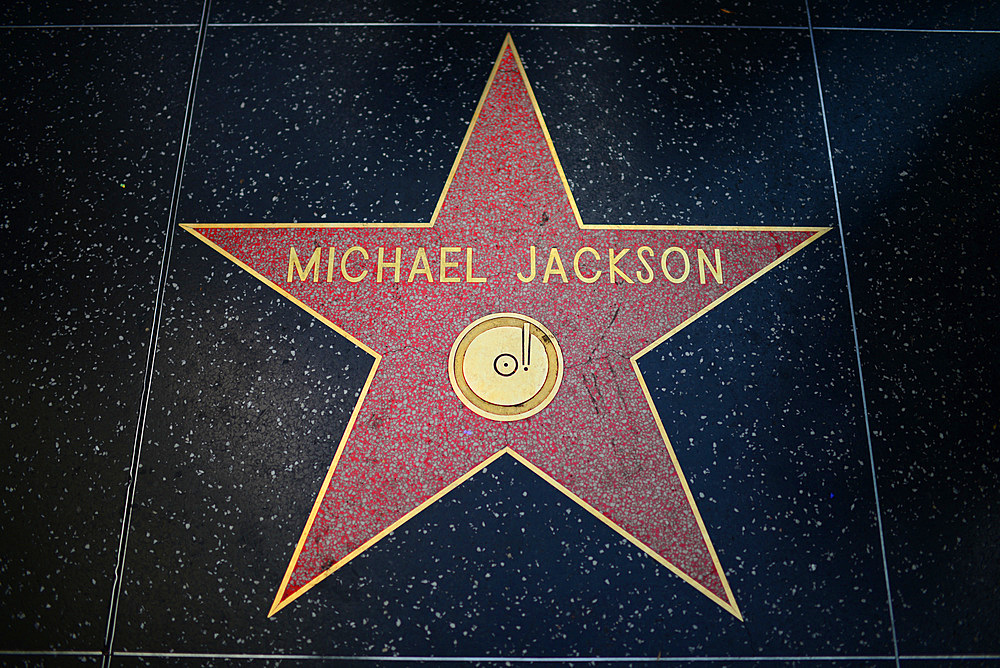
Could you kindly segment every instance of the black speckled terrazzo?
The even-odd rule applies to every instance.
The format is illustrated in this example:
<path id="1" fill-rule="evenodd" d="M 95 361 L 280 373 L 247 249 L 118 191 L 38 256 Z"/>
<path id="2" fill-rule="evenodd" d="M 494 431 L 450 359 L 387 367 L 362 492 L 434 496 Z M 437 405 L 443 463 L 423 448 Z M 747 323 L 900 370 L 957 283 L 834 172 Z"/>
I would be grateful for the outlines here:
<path id="1" fill-rule="evenodd" d="M 822 63 L 828 68 L 831 138 L 843 150 L 838 156 L 843 218 L 852 275 L 873 438 L 883 494 L 886 535 L 901 650 L 910 653 L 945 653 L 958 641 L 971 652 L 996 653 L 1000 647 L 1000 614 L 994 601 L 1000 570 L 995 548 L 1000 544 L 1000 505 L 993 491 L 1000 483 L 1000 452 L 997 448 L 998 400 L 991 388 L 1000 371 L 996 340 L 1000 319 L 995 221 L 1000 207 L 1000 145 L 995 141 L 1000 122 L 1000 40 L 986 35 L 832 33 L 818 36 Z M 857 123 L 877 108 L 880 120 Z"/>
<path id="2" fill-rule="evenodd" d="M 607 224 L 825 225 L 828 221 L 831 191 L 808 32 L 743 30 L 519 29 L 516 40 L 585 222 Z M 343 221 L 413 221 L 429 219 L 493 60 L 504 28 L 307 27 L 272 29 L 211 27 L 186 174 L 191 185 L 183 194 L 180 218 L 190 222 Z M 700 104 L 698 91 L 714 90 L 711 105 Z"/>
<path id="3" fill-rule="evenodd" d="M 592 29 L 519 31 L 517 40 L 530 77 L 585 222 L 604 224 L 825 225 L 829 222 L 829 186 L 821 117 L 817 113 L 812 53 L 807 31 L 697 30 L 687 28 L 671 30 L 624 29 L 611 31 Z"/>
<path id="4" fill-rule="evenodd" d="M 99 652 L 92 655 L 56 655 L 39 653 L 34 655 L 7 655 L 0 657 L 4 666 L 31 668 L 38 666 L 44 666 L 48 668 L 71 668 L 75 667 L 90 668 L 101 665 L 103 660 Z"/>
<path id="5" fill-rule="evenodd" d="M 1000 666 L 1000 527 L 995 335 L 998 329 L 995 223 L 1000 210 L 1000 33 L 1000 14 L 988 3 L 832 3 L 803 3 L 213 3 L 201 25 L 202 3 L 174 2 L 113 7 L 50 3 L 10 5 L 0 13 L 3 32 L 4 196 L 0 343 L 3 405 L 0 507 L 0 665 L 74 665 L 443 665 L 786 666 Z M 739 621 L 509 456 L 501 457 L 273 616 L 266 615 L 371 366 L 371 356 L 176 226 L 180 223 L 413 222 L 430 218 L 504 36 L 511 32 L 585 222 L 607 224 L 830 226 L 833 230 L 646 355 L 639 364 L 743 615 Z M 137 476 L 129 476 L 139 433 Z"/>
<path id="6" fill-rule="evenodd" d="M 890 0 L 875 3 L 862 0 L 813 0 L 810 4 L 814 26 L 903 30 L 1000 30 L 1000 8 L 994 3 L 983 3 L 966 0 Z"/>
<path id="7" fill-rule="evenodd" d="M 626 2 L 622 0 L 601 1 L 551 2 L 540 0 L 512 3 L 501 0 L 473 0 L 466 2 L 425 2 L 405 3 L 380 0 L 374 2 L 321 0 L 310 4 L 285 0 L 241 1 L 223 0 L 215 5 L 214 16 L 218 22 L 245 23 L 277 22 L 288 23 L 359 22 L 480 23 L 519 24 L 559 23 L 580 24 L 695 24 L 736 26 L 757 25 L 796 26 L 806 23 L 806 10 L 804 4 L 790 0 L 760 3 L 743 0 L 721 3 L 692 3 Z"/>
<path id="8" fill-rule="evenodd" d="M 2 245 L 0 251 L 4 287 L 0 295 L 4 414 L 2 532 L 2 635 L 4 648 L 28 649 L 93 650 L 102 646 L 116 562 L 152 320 L 186 98 L 197 33 L 190 28 L 112 30 L 96 29 L 6 31 L 3 57 L 4 104 Z"/>
<path id="9" fill-rule="evenodd" d="M 95 0 L 45 0 L 7 3 L 0 9 L 3 25 L 40 25 L 151 24 L 198 24 L 201 16 L 202 3 L 197 0 L 164 0 L 154 3 L 108 3 Z"/>

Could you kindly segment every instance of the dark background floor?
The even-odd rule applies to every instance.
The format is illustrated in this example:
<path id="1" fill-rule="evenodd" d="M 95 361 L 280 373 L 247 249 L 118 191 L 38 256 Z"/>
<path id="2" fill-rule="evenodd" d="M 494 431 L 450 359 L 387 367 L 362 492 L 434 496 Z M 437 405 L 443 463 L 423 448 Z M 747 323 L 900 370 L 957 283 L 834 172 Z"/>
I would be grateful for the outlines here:
<path id="1" fill-rule="evenodd" d="M 997 448 L 998 305 L 996 228 L 1000 204 L 1000 4 L 963 2 L 575 3 L 320 3 L 166 1 L 155 4 L 13 3 L 1 8 L 3 214 L 0 238 L 3 438 L 0 504 L 0 661 L 11 665 L 249 663 L 370 665 L 387 656 L 411 658 L 390 665 L 499 659 L 599 659 L 595 664 L 640 665 L 659 657 L 673 665 L 1000 666 L 1000 452 Z M 747 621 L 738 622 L 514 462 L 494 464 L 270 620 L 265 615 L 370 365 L 370 358 L 177 228 L 182 222 L 427 220 L 506 32 L 517 44 L 585 222 L 831 226 L 836 229 L 643 359 L 643 370 Z"/>

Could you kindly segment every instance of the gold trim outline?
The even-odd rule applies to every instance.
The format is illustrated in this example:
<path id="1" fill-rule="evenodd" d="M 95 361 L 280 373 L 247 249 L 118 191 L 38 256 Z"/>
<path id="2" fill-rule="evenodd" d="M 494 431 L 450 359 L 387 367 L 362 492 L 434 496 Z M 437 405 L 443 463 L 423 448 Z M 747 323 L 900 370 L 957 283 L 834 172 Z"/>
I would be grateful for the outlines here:
<path id="1" fill-rule="evenodd" d="M 688 484 L 638 366 L 640 358 L 733 295 L 832 229 L 827 227 L 763 226 L 592 225 L 584 224 L 520 58 L 511 37 L 507 34 L 431 218 L 429 222 L 399 223 L 187 223 L 180 226 L 262 282 L 373 356 L 374 362 L 359 397 L 268 614 L 268 618 L 301 596 L 324 579 L 503 454 L 509 454 L 626 539 L 641 549 L 693 587 L 742 621 L 742 616 Z M 428 228 L 435 224 L 499 67 L 508 48 L 512 53 L 572 209 L 579 228 L 593 230 L 811 232 L 811 236 L 710 303 L 631 357 L 630 361 L 686 495 L 729 601 L 723 600 L 583 500 L 510 447 L 502 449 L 481 462 L 324 571 L 287 598 L 282 598 L 325 495 L 382 358 L 380 354 L 200 233 L 199 229 L 237 228 L 241 229 L 394 228 Z"/>

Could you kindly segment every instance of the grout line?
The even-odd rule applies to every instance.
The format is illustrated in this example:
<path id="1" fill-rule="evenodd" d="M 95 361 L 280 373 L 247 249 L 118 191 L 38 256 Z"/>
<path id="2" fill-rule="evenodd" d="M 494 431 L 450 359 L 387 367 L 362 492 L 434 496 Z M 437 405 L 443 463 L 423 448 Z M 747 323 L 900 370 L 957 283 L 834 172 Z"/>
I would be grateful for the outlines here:
<path id="1" fill-rule="evenodd" d="M 954 655 L 940 654 L 928 654 L 924 655 L 903 655 L 901 658 L 909 660 L 1000 660 L 1000 654 L 983 654 L 979 655 L 973 654 L 958 654 Z"/>
<path id="2" fill-rule="evenodd" d="M 115 575 L 107 621 L 102 667 L 110 667 L 122 584 L 124 579 L 128 537 L 137 485 L 142 444 L 151 391 L 159 328 L 162 320 L 164 295 L 168 276 L 171 249 L 174 235 L 188 141 L 190 134 L 197 83 L 206 37 L 211 0 L 204 0 L 186 104 L 184 120 L 178 150 L 178 156 L 161 262 L 152 318 L 143 385 L 139 406 L 134 444 L 121 528 Z"/>
<path id="3" fill-rule="evenodd" d="M 893 32 L 912 33 L 948 33 L 961 34 L 965 33 L 974 34 L 1000 34 L 1000 30 L 982 29 L 933 29 L 911 28 L 847 27 L 825 26 L 817 26 L 813 30 L 836 31 L 884 32 L 895 33 Z"/>
<path id="4" fill-rule="evenodd" d="M 577 22 L 567 23 L 553 22 L 549 23 L 485 22 L 392 22 L 364 21 L 324 22 L 220 22 L 209 24 L 213 27 L 495 27 L 518 28 L 604 28 L 611 29 L 634 28 L 654 29 L 659 28 L 676 29 L 685 28 L 708 29 L 745 29 L 806 31 L 811 29 L 808 25 L 758 25 L 671 23 L 583 23 Z M 814 26 L 812 30 L 878 32 L 887 32 L 1000 34 L 1000 29 L 936 29 L 838 26 Z"/>
<path id="5" fill-rule="evenodd" d="M 876 655 L 805 656 L 734 656 L 702 657 L 497 657 L 383 656 L 352 656 L 336 655 L 225 653 L 199 652 L 159 652 L 121 651 L 114 655 L 144 658 L 275 660 L 354 661 L 385 661 L 389 662 L 408 661 L 431 661 L 445 663 L 476 661 L 501 661 L 514 663 L 551 662 L 617 663 L 642 661 L 671 662 L 711 662 L 720 661 L 743 662 L 768 661 L 894 661 L 894 656 Z M 0 656 L 63 656 L 98 657 L 104 654 L 100 651 L 44 650 L 0 650 Z M 1000 660 L 1000 654 L 929 654 L 925 655 L 904 655 L 899 658 L 907 660 Z"/>
<path id="6" fill-rule="evenodd" d="M 599 663 L 626 663 L 645 662 L 668 663 L 705 663 L 723 661 L 729 662 L 792 661 L 821 661 L 825 662 L 850 661 L 892 661 L 894 657 L 875 655 L 849 656 L 738 656 L 697 657 L 515 657 L 479 656 L 444 657 L 438 656 L 360 656 L 314 655 L 248 654 L 121 652 L 115 655 L 150 658 L 225 659 L 261 660 L 304 660 L 327 661 L 380 662 L 431 661 L 439 663 L 480 662 L 530 663 L 584 663 L 592 665 Z"/>
<path id="7" fill-rule="evenodd" d="M 0 25 L 0 29 L 87 29 L 96 28 L 100 29 L 113 28 L 158 28 L 199 27 L 199 23 L 146 23 L 144 24 L 28 24 Z"/>
<path id="8" fill-rule="evenodd" d="M 886 554 L 884 533 L 870 423 L 865 389 L 858 331 L 852 292 L 845 238 L 830 136 L 826 112 L 818 59 L 808 0 L 804 0 L 810 29 L 809 33 L 812 50 L 829 164 L 836 216 L 842 251 L 848 300 L 856 357 L 859 385 L 871 471 L 877 523 L 886 590 L 888 611 L 891 625 L 893 650 L 898 668 L 900 664 L 900 656 L 892 598 L 892 592 Z"/>
<path id="9" fill-rule="evenodd" d="M 553 22 L 549 23 L 499 22 L 277 22 L 267 23 L 245 22 L 220 22 L 211 24 L 214 27 L 395 27 L 474 27 L 525 28 L 606 28 L 610 29 L 633 28 L 678 28 L 790 30 L 805 31 L 808 26 L 728 25 L 715 24 L 629 23 L 577 23 Z"/>
<path id="10" fill-rule="evenodd" d="M 98 657 L 103 656 L 103 651 L 86 651 L 64 650 L 0 650 L 0 656 L 93 656 Z"/>
<path id="11" fill-rule="evenodd" d="M 274 654 L 244 654 L 199 652 L 157 652 L 123 651 L 114 655 L 142 658 L 179 658 L 264 660 L 365 661 L 432 661 L 444 663 L 475 661 L 502 661 L 514 663 L 547 662 L 572 663 L 576 662 L 595 663 L 612 663 L 644 661 L 668 662 L 705 662 L 724 661 L 739 662 L 772 661 L 821 661 L 828 662 L 865 660 L 870 661 L 892 661 L 895 657 L 874 655 L 808 656 L 743 656 L 697 657 L 444 657 L 414 656 L 352 656 L 330 655 Z M 0 650 L 0 656 L 56 656 L 99 657 L 104 655 L 101 651 L 48 650 Z M 921 655 L 904 655 L 899 658 L 906 660 L 1000 660 L 1000 654 L 925 654 Z"/>
<path id="12" fill-rule="evenodd" d="M 295 27 L 490 27 L 523 28 L 599 28 L 614 29 L 631 28 L 654 29 L 679 29 L 684 28 L 707 29 L 742 29 L 803 31 L 810 30 L 809 26 L 693 24 L 675 23 L 523 23 L 485 22 L 346 22 L 211 22 L 207 26 L 228 28 L 243 27 L 280 28 Z M 1000 34 L 1000 29 L 919 28 L 864 27 L 858 26 L 813 26 L 811 30 L 858 32 L 968 34 Z M 22 24 L 0 25 L 0 29 L 74 29 L 157 28 L 200 27 L 200 23 L 132 23 L 128 24 Z"/>
<path id="13" fill-rule="evenodd" d="M 158 652 L 124 651 L 114 655 L 144 658 L 187 658 L 265 660 L 306 660 L 327 661 L 334 660 L 367 661 L 420 661 L 453 662 L 479 661 L 532 662 L 564 662 L 611 663 L 635 661 L 682 662 L 701 662 L 724 661 L 742 662 L 755 661 L 823 661 L 827 662 L 868 660 L 883 661 L 892 661 L 895 657 L 874 655 L 808 656 L 741 656 L 707 657 L 471 657 L 383 656 L 312 655 L 294 654 L 245 654 L 198 652 Z M 104 655 L 103 651 L 69 650 L 0 650 L 0 656 L 62 656 L 99 657 Z M 1000 654 L 917 654 L 899 656 L 904 660 L 1000 660 Z"/>

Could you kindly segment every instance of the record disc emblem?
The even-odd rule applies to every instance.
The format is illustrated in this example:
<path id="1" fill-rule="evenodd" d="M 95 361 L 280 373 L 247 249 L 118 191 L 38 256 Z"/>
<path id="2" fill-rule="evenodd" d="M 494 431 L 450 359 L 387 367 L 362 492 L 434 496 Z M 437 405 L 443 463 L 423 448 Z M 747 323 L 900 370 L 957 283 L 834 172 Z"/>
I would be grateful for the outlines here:
<path id="1" fill-rule="evenodd" d="M 463 403 L 474 412 L 491 420 L 504 421 L 521 420 L 536 414 L 547 406 L 554 398 L 562 379 L 563 363 L 562 354 L 552 333 L 539 322 L 526 316 L 514 313 L 499 313 L 486 316 L 469 324 L 456 339 L 449 358 L 449 373 L 454 390 Z"/>

